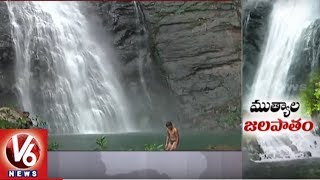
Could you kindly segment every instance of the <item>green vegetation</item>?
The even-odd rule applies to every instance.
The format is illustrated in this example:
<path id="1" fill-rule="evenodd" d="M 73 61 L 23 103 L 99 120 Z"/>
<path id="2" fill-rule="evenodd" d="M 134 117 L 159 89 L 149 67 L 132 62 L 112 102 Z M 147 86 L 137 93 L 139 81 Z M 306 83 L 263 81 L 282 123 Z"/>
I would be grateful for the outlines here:
<path id="1" fill-rule="evenodd" d="M 11 122 L 3 119 L 0 119 L 0 129 L 20 129 L 23 127 L 18 127 L 20 126 L 16 123 Z"/>
<path id="2" fill-rule="evenodd" d="M 24 129 L 28 128 L 28 126 L 25 120 L 21 118 L 17 119 L 15 122 L 9 121 L 6 119 L 0 119 L 0 129 Z"/>
<path id="3" fill-rule="evenodd" d="M 31 119 L 29 118 L 31 117 L 25 117 L 20 113 L 22 112 L 17 111 L 13 108 L 7 107 L 0 107 L 0 129 L 20 129 L 39 128 L 46 128 L 46 124 L 48 124 L 44 121 L 40 121 L 38 117 L 32 118 L 32 122 L 36 122 L 35 125 L 30 124 Z"/>
<path id="4" fill-rule="evenodd" d="M 144 147 L 145 151 L 163 151 L 164 149 L 163 144 L 158 144 L 160 145 L 154 144 L 145 144 Z"/>
<path id="5" fill-rule="evenodd" d="M 305 89 L 302 91 L 301 92 L 300 96 L 302 107 L 303 113 L 308 114 L 306 115 L 312 116 L 316 115 L 320 113 L 320 73 L 319 71 L 317 72 L 312 74 L 307 84 Z"/>
<path id="6" fill-rule="evenodd" d="M 49 143 L 48 146 L 48 151 L 54 151 L 58 150 L 60 146 L 57 142 L 52 142 L 54 143 Z"/>
<path id="7" fill-rule="evenodd" d="M 96 144 L 98 147 L 97 146 L 96 150 L 101 151 L 107 150 L 108 148 L 108 142 L 106 136 L 100 136 L 102 137 L 98 137 L 96 140 Z"/>
<path id="8" fill-rule="evenodd" d="M 19 114 L 15 111 L 10 108 L 6 107 L 1 107 L 0 110 L 0 128 L 3 129 L 20 129 L 24 128 L 23 124 L 24 124 L 23 120 Z"/>
<path id="9" fill-rule="evenodd" d="M 232 128 L 236 127 L 240 124 L 241 120 L 241 113 L 239 109 L 237 109 L 232 111 L 231 111 L 224 116 L 224 117 L 218 122 L 226 128 L 227 127 Z"/>
<path id="10" fill-rule="evenodd" d="M 0 129 L 26 129 L 30 128 L 28 124 L 27 123 L 26 119 L 22 118 L 18 118 L 18 119 L 14 121 L 10 121 L 7 119 L 0 119 Z M 46 122 L 42 121 L 33 120 L 37 122 L 35 126 L 33 127 L 38 128 L 44 128 L 46 126 Z"/>
<path id="11" fill-rule="evenodd" d="M 47 124 L 45 121 L 41 121 L 38 117 L 32 118 L 32 121 L 35 122 L 35 125 L 30 125 L 30 119 L 26 117 L 23 117 L 19 112 L 14 109 L 16 108 L 6 107 L 1 107 L 0 110 L 0 129 L 20 129 L 39 128 L 44 128 L 48 125 Z M 60 146 L 58 143 L 54 142 L 55 143 L 49 143 L 48 145 L 48 149 L 49 151 L 53 151 L 58 150 Z"/>

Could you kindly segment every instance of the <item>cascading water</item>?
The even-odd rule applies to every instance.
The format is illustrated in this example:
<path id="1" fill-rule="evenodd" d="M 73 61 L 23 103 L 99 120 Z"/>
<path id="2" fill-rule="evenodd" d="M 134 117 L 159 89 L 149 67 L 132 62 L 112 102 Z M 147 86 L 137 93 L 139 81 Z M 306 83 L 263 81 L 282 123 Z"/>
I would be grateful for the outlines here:
<path id="1" fill-rule="evenodd" d="M 134 6 L 136 15 L 137 17 L 137 25 L 141 27 L 142 28 L 142 32 L 143 34 L 141 39 L 140 40 L 140 46 L 146 46 L 148 37 L 147 32 L 145 18 L 144 14 L 142 10 L 141 5 L 139 2 L 133 1 Z M 140 81 L 143 88 L 145 94 L 149 101 L 150 103 L 151 101 L 151 99 L 149 91 L 148 91 L 144 76 L 144 66 L 146 62 L 146 57 L 148 52 L 146 47 L 144 48 L 140 48 L 138 52 L 139 62 L 139 71 Z"/>
<path id="2" fill-rule="evenodd" d="M 46 120 L 48 123 L 50 133 L 64 134 L 69 133 L 112 133 L 134 131 L 133 125 L 130 121 L 130 110 L 127 106 L 125 97 L 111 61 L 110 51 L 100 42 L 98 42 L 99 37 L 95 37 L 95 30 L 103 27 L 94 26 L 90 23 L 80 9 L 78 2 L 8 2 L 13 28 L 13 37 L 15 44 L 17 62 L 16 65 L 16 71 L 17 87 L 20 93 L 22 105 L 24 109 Z"/>
<path id="3" fill-rule="evenodd" d="M 251 104 L 255 99 L 259 99 L 262 101 L 285 101 L 292 102 L 298 99 L 290 97 L 286 93 L 288 73 L 293 61 L 296 47 L 302 34 L 304 29 L 317 19 L 320 18 L 319 9 L 320 9 L 318 0 L 289 0 L 285 1 L 279 0 L 274 3 L 272 12 L 270 16 L 269 32 L 264 51 L 261 57 L 261 63 L 257 72 L 249 97 L 245 103 L 245 108 L 250 108 Z M 278 160 L 284 160 L 301 158 L 306 157 L 304 153 L 308 152 L 311 153 L 312 157 L 320 157 L 320 147 L 316 146 L 320 143 L 320 137 L 316 136 L 311 133 L 305 132 L 283 132 L 275 134 L 271 133 L 267 134 L 263 132 L 255 134 L 256 138 L 264 153 L 261 157 L 262 160 L 269 160 L 273 161 Z M 266 116 L 263 118 L 278 118 L 280 114 L 273 116 Z M 288 120 L 290 120 L 300 116 L 299 114 L 295 116 L 290 116 Z M 261 118 L 258 114 L 251 114 L 250 119 L 256 115 Z"/>

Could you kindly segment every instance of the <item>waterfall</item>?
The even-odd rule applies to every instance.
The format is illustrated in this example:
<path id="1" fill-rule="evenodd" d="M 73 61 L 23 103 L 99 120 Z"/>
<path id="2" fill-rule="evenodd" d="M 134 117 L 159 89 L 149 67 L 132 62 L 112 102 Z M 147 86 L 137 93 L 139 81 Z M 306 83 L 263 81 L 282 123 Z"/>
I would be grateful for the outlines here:
<path id="1" fill-rule="evenodd" d="M 39 115 L 43 119 L 48 122 L 49 133 L 65 134 L 68 133 L 74 134 L 78 133 L 82 134 L 91 133 L 116 133 L 134 131 L 134 127 L 130 120 L 130 109 L 127 105 L 126 99 L 117 76 L 115 67 L 112 59 L 111 50 L 106 47 L 101 40 L 104 37 L 97 37 L 95 33 L 100 26 L 91 22 L 87 18 L 81 11 L 79 2 L 8 2 L 9 9 L 13 28 L 12 32 L 15 45 L 16 55 L 16 73 L 17 89 L 19 90 L 21 103 L 24 109 L 35 115 Z"/>
<path id="2" fill-rule="evenodd" d="M 289 69 L 293 64 L 294 60 L 295 50 L 299 43 L 299 39 L 303 34 L 304 30 L 317 19 L 320 17 L 319 12 L 319 0 L 279 0 L 274 2 L 273 9 L 270 16 L 270 22 L 268 31 L 268 35 L 264 50 L 261 55 L 261 61 L 253 85 L 249 94 L 249 98 L 245 100 L 244 108 L 249 109 L 252 102 L 256 99 L 272 102 L 277 101 L 284 101 L 291 102 L 296 101 L 298 97 L 289 97 L 286 93 L 287 81 Z M 256 138 L 264 153 L 261 157 L 262 160 L 272 160 L 270 161 L 304 158 L 306 152 L 311 153 L 312 157 L 320 157 L 320 147 L 316 146 L 320 144 L 320 137 L 308 132 L 292 132 L 270 133 L 261 132 L 255 134 Z M 283 117 L 283 114 L 271 114 L 263 115 L 264 120 L 277 120 L 273 118 Z M 250 117 L 245 117 L 245 119 L 249 118 L 254 119 L 261 119 L 261 114 L 251 114 Z M 299 113 L 295 115 L 291 116 L 286 120 L 291 120 L 301 116 Z"/>
<path id="3" fill-rule="evenodd" d="M 148 32 L 146 26 L 145 16 L 142 9 L 141 5 L 139 2 L 133 1 L 134 9 L 135 7 L 135 12 L 137 19 L 137 26 L 141 27 L 141 28 L 142 33 L 139 45 L 141 46 L 138 51 L 138 55 L 139 61 L 138 60 L 139 66 L 139 70 L 140 82 L 143 88 L 143 90 L 145 94 L 149 101 L 149 106 L 151 106 L 152 107 L 150 103 L 151 103 L 151 97 L 146 84 L 144 74 L 144 66 L 146 62 L 146 58 L 148 54 L 147 42 L 148 40 Z"/>

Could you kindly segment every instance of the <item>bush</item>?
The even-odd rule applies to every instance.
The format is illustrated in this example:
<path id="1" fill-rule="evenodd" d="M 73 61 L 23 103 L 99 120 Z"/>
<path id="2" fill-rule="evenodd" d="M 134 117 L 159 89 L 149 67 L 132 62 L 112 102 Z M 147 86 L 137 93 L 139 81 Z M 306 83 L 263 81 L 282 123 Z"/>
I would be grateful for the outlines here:
<path id="1" fill-rule="evenodd" d="M 20 118 L 17 120 L 15 121 L 17 122 L 12 122 L 7 120 L 1 119 L 0 120 L 0 129 L 24 129 L 28 128 L 28 126 L 25 120 L 24 120 Z"/>
<path id="2" fill-rule="evenodd" d="M 106 136 L 100 136 L 102 137 L 98 137 L 96 140 L 96 145 L 99 146 L 95 149 L 99 151 L 107 150 L 108 146 L 107 147 L 108 143 Z"/>
<path id="3" fill-rule="evenodd" d="M 6 120 L 0 120 L 0 129 L 21 129 L 17 124 Z"/>
<path id="4" fill-rule="evenodd" d="M 48 151 L 54 151 L 58 150 L 60 146 L 57 142 L 52 142 L 54 143 L 49 143 L 48 147 Z"/>
<path id="5" fill-rule="evenodd" d="M 310 78 L 305 89 L 302 91 L 301 92 L 300 96 L 302 107 L 302 109 L 303 113 L 308 114 L 306 115 L 312 116 L 320 113 L 320 73 L 318 70 L 318 72 L 311 74 Z"/>
<path id="6" fill-rule="evenodd" d="M 146 144 L 144 145 L 145 151 L 163 151 L 164 149 L 163 144 L 158 144 L 160 145 L 154 144 Z"/>
<path id="7" fill-rule="evenodd" d="M 40 121 L 38 117 L 30 119 L 30 118 L 25 117 L 20 113 L 12 108 L 6 107 L 0 107 L 0 128 L 3 129 L 28 129 L 33 127 L 40 128 L 46 128 L 47 126 L 46 122 L 42 121 Z M 36 122 L 36 124 L 30 123 L 30 120 L 34 122 Z"/>
<path id="8" fill-rule="evenodd" d="M 229 112 L 225 114 L 225 116 L 221 118 L 222 119 L 218 122 L 223 126 L 225 127 L 223 128 L 233 128 L 238 126 L 241 122 L 241 114 L 240 109 L 234 109 L 236 110 L 229 111 Z"/>

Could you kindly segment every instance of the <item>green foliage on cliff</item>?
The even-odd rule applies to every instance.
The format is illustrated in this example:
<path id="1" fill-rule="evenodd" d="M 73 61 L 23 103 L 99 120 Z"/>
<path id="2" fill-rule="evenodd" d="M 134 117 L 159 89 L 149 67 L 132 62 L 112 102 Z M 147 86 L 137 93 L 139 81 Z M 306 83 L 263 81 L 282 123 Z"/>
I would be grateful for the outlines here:
<path id="1" fill-rule="evenodd" d="M 0 129 L 21 129 L 23 128 L 19 125 L 21 124 L 11 122 L 4 119 L 0 119 Z"/>
<path id="2" fill-rule="evenodd" d="M 32 118 L 32 122 L 30 125 L 31 118 L 29 117 L 27 118 L 25 117 L 13 107 L 0 107 L 0 129 L 20 129 L 39 128 L 45 128 L 47 127 L 47 123 L 46 122 L 39 119 L 38 117 Z"/>
<path id="3" fill-rule="evenodd" d="M 28 129 L 28 124 L 25 122 L 27 121 L 21 118 L 18 119 L 15 122 L 9 121 L 6 119 L 0 119 L 0 129 Z"/>
<path id="4" fill-rule="evenodd" d="M 241 113 L 239 108 L 238 108 L 234 110 L 231 110 L 224 115 L 219 122 L 221 126 L 225 127 L 223 128 L 227 128 L 231 129 L 237 127 L 241 122 Z"/>
<path id="5" fill-rule="evenodd" d="M 310 78 L 307 84 L 305 89 L 302 91 L 301 92 L 300 96 L 302 107 L 303 112 L 308 115 L 311 116 L 320 113 L 320 71 L 317 72 L 312 74 L 311 74 Z"/>

